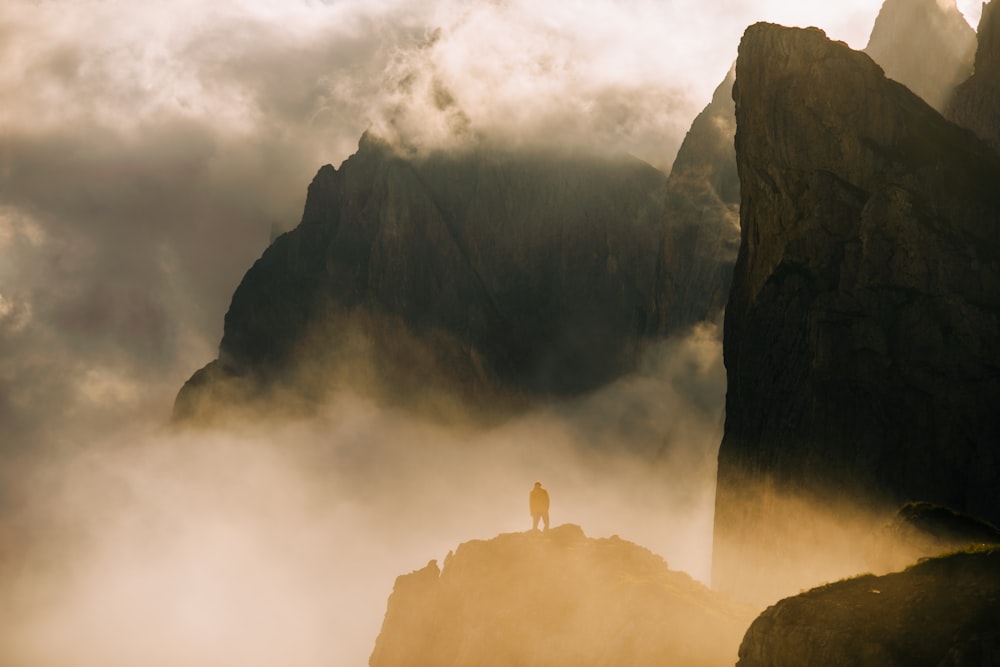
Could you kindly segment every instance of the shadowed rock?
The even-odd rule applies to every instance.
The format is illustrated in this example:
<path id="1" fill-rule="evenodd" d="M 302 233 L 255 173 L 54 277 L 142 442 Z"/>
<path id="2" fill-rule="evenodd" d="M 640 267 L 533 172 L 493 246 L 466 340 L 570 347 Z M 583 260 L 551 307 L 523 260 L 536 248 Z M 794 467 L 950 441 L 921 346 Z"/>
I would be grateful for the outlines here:
<path id="1" fill-rule="evenodd" d="M 732 90 L 735 74 L 732 69 L 716 90 L 710 103 L 695 119 L 680 148 L 667 182 L 666 216 L 669 223 L 669 232 L 665 238 L 665 258 L 663 264 L 661 294 L 672 296 L 678 308 L 690 309 L 685 320 L 694 321 L 704 313 L 723 308 L 730 289 L 733 268 L 739 244 L 739 185 L 733 143 L 736 129 Z"/>
<path id="2" fill-rule="evenodd" d="M 912 502 L 904 505 L 887 525 L 875 535 L 867 557 L 872 571 L 883 572 L 898 570 L 916 562 L 920 558 L 930 557 L 967 548 L 971 545 L 1000 544 L 1000 530 L 991 524 L 975 517 L 927 502 Z"/>
<path id="3" fill-rule="evenodd" d="M 970 129 L 987 142 L 996 150 L 1000 152 L 1000 3 L 990 2 L 984 4 L 978 31 L 978 48 L 976 52 L 974 74 L 958 87 L 949 107 L 948 117 L 956 123 Z"/>

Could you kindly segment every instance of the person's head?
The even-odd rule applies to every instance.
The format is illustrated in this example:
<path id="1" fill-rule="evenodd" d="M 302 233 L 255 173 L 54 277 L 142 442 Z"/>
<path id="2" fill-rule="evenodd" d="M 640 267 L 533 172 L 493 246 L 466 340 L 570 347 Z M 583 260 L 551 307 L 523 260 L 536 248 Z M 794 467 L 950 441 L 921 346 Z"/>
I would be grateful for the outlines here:
<path id="1" fill-rule="evenodd" d="M 541 488 L 541 482 L 536 481 L 534 487 L 537 488 Z"/>

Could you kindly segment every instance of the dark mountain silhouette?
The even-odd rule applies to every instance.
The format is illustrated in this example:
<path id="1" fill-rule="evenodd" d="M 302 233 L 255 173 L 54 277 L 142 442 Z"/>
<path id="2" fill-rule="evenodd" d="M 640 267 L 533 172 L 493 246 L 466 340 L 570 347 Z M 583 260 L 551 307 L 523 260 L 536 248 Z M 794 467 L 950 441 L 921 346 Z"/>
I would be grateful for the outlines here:
<path id="1" fill-rule="evenodd" d="M 741 185 L 742 242 L 726 313 L 724 347 L 728 378 L 725 432 L 719 455 L 713 582 L 724 590 L 766 597 L 762 579 L 775 577 L 781 590 L 793 591 L 815 582 L 817 557 L 839 551 L 862 552 L 836 532 L 823 532 L 780 503 L 794 497 L 819 506 L 868 504 L 873 510 L 923 499 L 996 522 L 1000 517 L 996 480 L 1000 473 L 1000 267 L 1000 159 L 984 142 L 945 120 L 909 90 L 887 78 L 869 57 L 830 40 L 821 32 L 760 24 L 749 27 L 740 46 L 735 91 L 737 124 L 736 149 Z"/>
<path id="2" fill-rule="evenodd" d="M 658 170 L 628 155 L 605 155 L 579 150 L 473 148 L 460 152 L 405 157 L 375 137 L 365 135 L 357 152 L 338 169 L 322 167 L 310 187 L 301 225 L 276 239 L 246 275 L 231 300 L 218 359 L 196 373 L 180 392 L 174 410 L 178 420 L 213 414 L 222 406 L 259 406 L 277 412 L 276 403 L 307 408 L 340 384 L 405 403 L 430 402 L 441 395 L 489 409 L 505 409 L 545 396 L 568 396 L 588 392 L 632 370 L 645 344 L 715 315 L 723 305 L 736 246 L 732 220 L 712 213 L 705 220 L 687 216 L 674 230 L 665 211 L 678 192 Z M 716 197 L 709 204 L 732 213 Z M 705 172 L 705 177 L 721 183 L 727 179 Z"/>
<path id="3" fill-rule="evenodd" d="M 976 52 L 974 74 L 957 88 L 949 106 L 948 116 L 953 122 L 970 129 L 993 146 L 995 150 L 1000 151 L 1000 4 L 992 2 L 984 4 L 978 31 L 978 48 Z"/>
<path id="4" fill-rule="evenodd" d="M 665 255 L 661 275 L 665 281 L 660 291 L 666 295 L 673 295 L 677 308 L 687 309 L 683 321 L 693 322 L 716 310 L 722 309 L 728 296 L 739 242 L 739 181 L 736 169 L 734 144 L 735 118 L 732 91 L 735 73 L 732 69 L 716 90 L 710 103 L 695 119 L 679 150 L 667 182 L 666 217 L 670 227 L 665 239 Z"/>
<path id="5" fill-rule="evenodd" d="M 876 20 L 865 52 L 881 66 L 887 76 L 905 85 L 940 112 L 945 109 L 956 87 L 972 74 L 974 56 L 976 51 L 976 33 L 968 24 L 953 0 L 943 3 L 939 0 L 886 0 Z"/>
<path id="6" fill-rule="evenodd" d="M 489 540 L 465 542 L 439 566 L 433 561 L 423 569 L 398 578 L 389 599 L 385 619 L 369 663 L 373 667 L 400 667 L 477 665 L 481 667 L 520 665 L 582 667 L 593 665 L 732 665 L 738 644 L 754 613 L 719 596 L 681 572 L 671 571 L 663 559 L 643 548 L 615 537 L 603 539 L 587 538 L 578 526 L 564 525 L 545 531 L 505 534 Z"/>
<path id="7" fill-rule="evenodd" d="M 738 667 L 816 666 L 891 667 L 978 667 L 1000 664 L 1000 548 L 993 547 L 954 554 L 924 561 L 902 572 L 877 577 L 869 575 L 835 583 L 784 600 L 764 612 L 749 629 L 741 645 Z"/>

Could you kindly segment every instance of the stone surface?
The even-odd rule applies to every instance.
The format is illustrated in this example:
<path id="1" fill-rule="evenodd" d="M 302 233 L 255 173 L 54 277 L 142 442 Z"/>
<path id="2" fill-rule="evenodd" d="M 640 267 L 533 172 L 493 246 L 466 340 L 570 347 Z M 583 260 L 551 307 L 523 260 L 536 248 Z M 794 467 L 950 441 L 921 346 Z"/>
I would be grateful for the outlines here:
<path id="1" fill-rule="evenodd" d="M 710 103 L 695 119 L 679 150 L 667 182 L 666 216 L 670 226 L 666 239 L 662 276 L 664 282 L 659 293 L 673 296 L 675 309 L 686 313 L 685 321 L 695 321 L 708 310 L 722 309 L 728 297 L 739 241 L 739 181 L 736 169 L 734 142 L 735 132 L 735 110 L 731 94 L 736 72 L 732 69 L 716 90 Z"/>
<path id="2" fill-rule="evenodd" d="M 925 561 L 902 572 L 879 577 L 868 575 L 832 584 L 783 600 L 760 615 L 750 627 L 740 647 L 738 667 L 839 667 L 847 664 L 856 667 L 978 667 L 1000 664 L 1000 549 L 993 548 L 954 554 Z"/>
<path id="3" fill-rule="evenodd" d="M 713 583 L 723 589 L 762 600 L 858 571 L 864 562 L 850 559 L 863 551 L 839 528 L 818 527 L 807 511 L 858 506 L 876 513 L 914 499 L 935 502 L 996 522 L 1000 516 L 1000 410 L 1000 165 L 996 155 L 969 133 L 949 123 L 905 87 L 887 79 L 870 57 L 828 40 L 822 31 L 759 24 L 749 27 L 740 46 L 735 91 L 737 124 L 736 149 L 741 185 L 742 240 L 726 314 L 724 348 L 728 382 L 725 432 L 719 455 Z M 839 564 L 816 561 L 839 552 L 849 557 Z"/>
<path id="4" fill-rule="evenodd" d="M 971 75 L 976 51 L 976 33 L 969 25 L 953 0 L 886 0 L 876 20 L 865 52 L 881 66 L 887 76 L 905 85 L 940 112 L 945 109 L 956 87 Z"/>
<path id="5" fill-rule="evenodd" d="M 987 142 L 996 150 L 1000 152 L 1000 3 L 993 1 L 984 4 L 978 31 L 978 48 L 976 52 L 974 74 L 957 88 L 948 110 L 948 117 L 956 123 L 970 129 Z"/>
<path id="6" fill-rule="evenodd" d="M 532 665 L 538 667 L 616 665 L 733 665 L 738 643 L 755 612 L 729 602 L 682 573 L 670 570 L 661 558 L 643 548 L 618 538 L 588 539 L 577 525 L 563 525 L 547 531 L 505 534 L 489 540 L 466 542 L 446 558 L 442 569 L 433 560 L 426 568 L 398 578 L 389 599 L 385 619 L 369 663 L 373 667 L 435 667 Z"/>

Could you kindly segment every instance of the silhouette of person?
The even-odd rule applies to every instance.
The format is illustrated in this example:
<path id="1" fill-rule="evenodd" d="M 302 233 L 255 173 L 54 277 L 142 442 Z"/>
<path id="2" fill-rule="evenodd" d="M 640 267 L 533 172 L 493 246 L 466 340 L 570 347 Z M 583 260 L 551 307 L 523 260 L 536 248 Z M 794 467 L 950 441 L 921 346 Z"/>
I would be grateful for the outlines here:
<path id="1" fill-rule="evenodd" d="M 544 530 L 547 530 L 549 526 L 549 496 L 546 490 L 542 486 L 540 482 L 536 482 L 529 495 L 529 507 L 533 520 L 533 526 L 532 530 L 538 530 L 539 519 L 543 522 Z"/>

